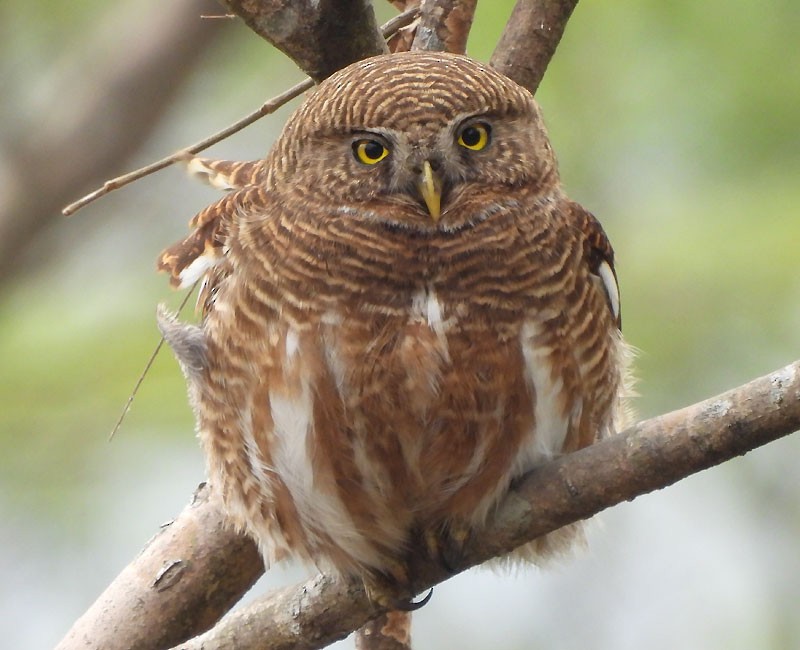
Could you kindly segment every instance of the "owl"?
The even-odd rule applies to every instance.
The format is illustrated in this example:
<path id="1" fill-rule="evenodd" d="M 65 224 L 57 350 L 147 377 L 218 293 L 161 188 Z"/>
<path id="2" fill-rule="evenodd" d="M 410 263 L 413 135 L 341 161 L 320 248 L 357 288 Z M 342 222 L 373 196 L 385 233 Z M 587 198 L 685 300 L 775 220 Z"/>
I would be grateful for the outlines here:
<path id="1" fill-rule="evenodd" d="M 431 551 L 454 548 L 483 527 L 515 479 L 554 456 L 582 448 L 613 432 L 621 410 L 627 353 L 620 331 L 620 304 L 612 247 L 596 218 L 565 196 L 539 111 L 530 93 L 489 67 L 461 55 L 409 52 L 362 60 L 327 78 L 291 117 L 265 160 L 252 162 L 193 160 L 189 167 L 229 193 L 194 217 L 191 236 L 164 251 L 158 264 L 180 288 L 202 279 L 199 326 L 184 324 L 162 311 L 161 327 L 185 371 L 210 478 L 231 521 L 255 539 L 268 565 L 289 556 L 378 585 L 383 578 L 403 583 L 404 558 L 421 538 Z M 535 556 L 568 539 L 567 530 L 532 543 L 520 552 Z"/>

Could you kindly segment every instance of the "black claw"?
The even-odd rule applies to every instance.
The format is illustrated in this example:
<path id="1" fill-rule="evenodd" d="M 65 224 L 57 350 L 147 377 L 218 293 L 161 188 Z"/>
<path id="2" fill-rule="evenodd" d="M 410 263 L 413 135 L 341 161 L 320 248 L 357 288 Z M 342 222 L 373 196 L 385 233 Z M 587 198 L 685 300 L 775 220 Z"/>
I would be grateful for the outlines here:
<path id="1" fill-rule="evenodd" d="M 399 603 L 394 607 L 397 610 L 405 612 L 413 612 L 418 610 L 427 604 L 431 599 L 433 592 L 433 587 L 431 587 L 426 595 L 420 601 L 411 601 Z"/>
<path id="2" fill-rule="evenodd" d="M 440 552 L 439 560 L 442 566 L 451 576 L 456 574 L 458 572 L 453 561 L 452 554 L 446 551 L 441 553 Z"/>

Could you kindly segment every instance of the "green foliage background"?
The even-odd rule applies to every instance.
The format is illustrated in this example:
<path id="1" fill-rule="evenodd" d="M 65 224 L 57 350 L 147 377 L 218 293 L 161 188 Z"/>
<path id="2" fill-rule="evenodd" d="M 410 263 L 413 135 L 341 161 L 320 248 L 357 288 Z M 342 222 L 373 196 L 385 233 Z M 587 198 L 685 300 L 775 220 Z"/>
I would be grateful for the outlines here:
<path id="1" fill-rule="evenodd" d="M 617 250 L 626 337 L 639 349 L 637 411 L 646 417 L 698 400 L 784 365 L 800 356 L 800 178 L 800 5 L 792 0 L 676 1 L 580 2 L 538 95 L 570 195 L 598 214 Z M 181 236 L 188 218 L 215 196 L 209 189 L 193 187 L 178 170 L 168 170 L 97 202 L 67 222 L 53 214 L 54 225 L 26 255 L 26 268 L 0 288 L 0 560 L 10 577 L 0 589 L 0 605 L 17 617 L 1 616 L 0 635 L 18 649 L 53 644 L 161 522 L 179 509 L 203 472 L 180 372 L 167 353 L 158 359 L 116 441 L 106 445 L 106 436 L 157 339 L 153 315 L 158 301 L 179 302 L 152 268 L 159 249 Z M 603 647 L 800 648 L 800 625 L 796 621 L 800 572 L 794 540 L 800 537 L 798 441 L 789 439 L 614 513 L 588 568 L 582 560 L 572 574 L 487 585 L 501 593 L 521 588 L 537 612 L 564 599 L 551 620 L 569 619 L 570 601 L 561 589 L 598 594 L 592 606 L 580 599 L 588 637 Z M 231 33 L 203 56 L 203 64 L 150 142 L 144 142 L 133 164 L 149 162 L 227 124 L 301 77 L 289 63 L 244 28 L 224 26 Z M 81 32 L 108 9 L 104 3 L 6 2 L 0 5 L 0 21 L 11 27 L 0 41 L 0 72 L 10 92 L 2 98 L 0 135 L 7 140 L 37 106 L 52 104 L 48 119 L 56 119 L 63 85 L 58 74 L 81 52 Z M 261 157 L 279 130 L 289 108 L 211 150 L 212 157 Z M 502 627 L 489 616 L 481 625 L 496 634 L 497 647 L 539 647 L 545 628 L 513 632 L 532 619 L 525 603 L 502 603 L 512 617 Z M 474 57 L 487 60 L 513 2 L 481 1 L 469 49 Z M 663 640 L 646 635 L 655 608 L 674 616 Z M 545 647 L 568 648 L 582 633 L 561 628 Z M 152 5 L 125 28 L 144 32 L 156 17 Z M 622 548 L 626 551 L 612 579 L 597 567 Z M 423 622 L 419 640 L 434 639 L 437 625 Z M 629 593 L 647 575 L 652 593 Z M 600 576 L 608 590 L 581 581 L 585 575 Z M 471 647 L 481 633 L 472 631 L 459 647 Z M 458 601 L 441 597 L 439 606 L 450 612 Z M 627 618 L 617 616 L 614 600 L 626 606 Z M 663 531 L 651 538 L 643 528 Z M 461 626 L 468 619 L 449 613 Z"/>

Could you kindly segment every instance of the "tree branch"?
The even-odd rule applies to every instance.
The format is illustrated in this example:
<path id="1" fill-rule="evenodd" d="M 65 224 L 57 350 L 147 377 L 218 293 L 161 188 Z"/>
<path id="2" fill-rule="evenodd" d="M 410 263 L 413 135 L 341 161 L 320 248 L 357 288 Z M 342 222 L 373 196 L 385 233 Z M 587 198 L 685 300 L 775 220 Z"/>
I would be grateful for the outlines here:
<path id="1" fill-rule="evenodd" d="M 413 42 L 412 49 L 419 50 L 443 51 L 462 54 L 466 51 L 467 40 L 474 16 L 477 0 L 422 0 L 420 20 L 416 30 L 416 35 Z"/>
<path id="2" fill-rule="evenodd" d="M 623 433 L 542 466 L 531 474 L 504 500 L 486 534 L 469 541 L 462 563 L 453 568 L 458 572 L 508 552 L 529 541 L 565 525 L 586 518 L 616 504 L 669 485 L 696 472 L 718 464 L 800 429 L 800 361 L 714 398 L 637 424 Z M 369 602 L 360 586 L 352 581 L 319 576 L 301 586 L 271 594 L 222 620 L 217 627 L 181 646 L 179 650 L 198 650 L 202 648 L 235 648 L 242 650 L 274 648 L 321 648 L 344 636 L 376 615 L 376 607 Z M 412 556 L 410 566 L 417 592 L 451 577 L 443 567 L 421 554 Z"/>
<path id="3" fill-rule="evenodd" d="M 518 0 L 490 61 L 492 66 L 535 94 L 566 27 L 567 22 L 578 0 Z"/>
<path id="4" fill-rule="evenodd" d="M 800 429 L 800 361 L 714 398 L 637 424 L 623 433 L 556 460 L 532 472 L 503 502 L 486 534 L 469 541 L 462 563 L 452 568 L 458 572 L 508 552 L 529 541 L 565 525 L 586 518 L 616 504 L 669 485 L 696 472 L 718 464 Z M 253 650 L 263 648 L 320 648 L 338 639 L 376 615 L 376 610 L 359 586 L 345 580 L 319 576 L 300 587 L 267 596 L 225 619 L 214 629 L 179 647 L 184 650 L 214 647 Z M 451 577 L 443 567 L 421 554 L 412 556 L 410 566 L 417 592 Z M 315 622 L 318 617 L 325 615 L 324 625 Z"/>
<path id="5" fill-rule="evenodd" d="M 368 0 L 296 0 L 289 2 L 282 0 L 220 0 L 231 12 L 241 17 L 250 28 L 286 54 L 317 83 L 349 64 L 364 58 L 388 52 L 385 41 L 378 30 L 372 5 Z"/>
<path id="6" fill-rule="evenodd" d="M 169 647 L 214 625 L 256 581 L 265 570 L 255 543 L 247 537 L 235 533 L 225 526 L 221 510 L 214 501 L 206 484 L 201 484 L 193 498 L 176 519 L 162 526 L 141 552 L 117 577 L 69 631 L 55 650 L 150 650 Z"/>
<path id="7" fill-rule="evenodd" d="M 616 504 L 663 487 L 800 429 L 800 360 L 773 373 L 698 404 L 636 424 L 627 431 L 545 465 L 530 474 L 506 497 L 485 534 L 468 541 L 463 559 L 454 569 L 461 571 L 502 554 L 569 523 L 586 518 Z M 169 598 L 188 602 L 228 572 L 231 563 L 242 562 L 237 574 L 216 590 L 232 602 L 258 575 L 253 544 L 223 528 L 215 503 L 203 499 L 185 510 L 169 528 L 175 536 L 162 541 L 162 554 L 149 560 L 154 541 L 130 564 L 73 629 L 57 649 L 143 647 L 162 648 L 159 626 L 174 627 L 176 616 L 150 619 L 136 631 L 127 623 L 136 612 L 119 604 L 158 599 L 156 579 L 165 559 L 184 559 L 196 579 L 182 579 L 171 586 Z M 359 581 L 318 576 L 302 585 L 270 594 L 247 607 L 227 615 L 215 628 L 179 646 L 183 650 L 206 648 L 320 648 L 348 634 L 383 611 L 368 601 Z M 410 557 L 410 570 L 417 593 L 451 576 L 443 568 L 421 554 Z M 113 639 L 99 636 L 104 630 L 117 630 Z M 210 614 L 194 630 L 199 631 L 209 626 Z M 184 523 L 184 517 L 197 518 L 198 525 Z M 165 630 L 174 638 L 178 630 Z M 181 627 L 180 634 L 188 632 L 188 625 Z M 89 638 L 95 645 L 82 645 Z"/>

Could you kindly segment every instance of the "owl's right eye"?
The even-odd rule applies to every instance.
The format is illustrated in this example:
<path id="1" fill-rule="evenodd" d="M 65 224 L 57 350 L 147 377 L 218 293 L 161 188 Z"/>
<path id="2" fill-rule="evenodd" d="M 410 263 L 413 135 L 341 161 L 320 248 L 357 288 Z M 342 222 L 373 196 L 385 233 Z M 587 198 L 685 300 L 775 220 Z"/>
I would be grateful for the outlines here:
<path id="1" fill-rule="evenodd" d="M 379 162 L 388 156 L 390 150 L 383 144 L 375 140 L 362 139 L 354 142 L 353 147 L 354 155 L 359 162 L 368 165 L 373 165 Z"/>

